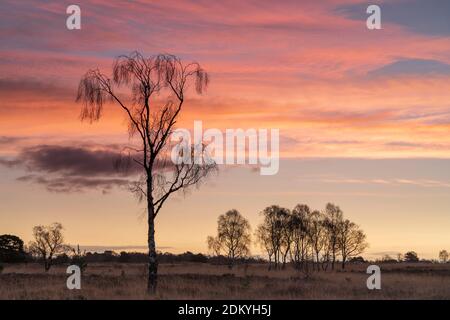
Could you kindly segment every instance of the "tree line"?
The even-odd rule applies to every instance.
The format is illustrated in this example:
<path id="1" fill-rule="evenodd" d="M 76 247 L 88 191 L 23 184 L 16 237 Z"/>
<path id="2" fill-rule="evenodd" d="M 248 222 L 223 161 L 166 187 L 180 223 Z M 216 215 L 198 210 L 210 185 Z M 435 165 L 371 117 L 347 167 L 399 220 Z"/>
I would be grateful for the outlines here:
<path id="1" fill-rule="evenodd" d="M 269 261 L 269 269 L 284 269 L 287 263 L 292 263 L 295 268 L 303 271 L 335 269 L 338 259 L 343 270 L 348 260 L 363 253 L 368 246 L 365 233 L 357 224 L 345 218 L 341 209 L 332 203 L 328 203 L 324 211 L 312 210 L 305 204 L 298 204 L 292 210 L 275 205 L 267 207 L 260 213 L 263 221 L 258 225 L 254 234 L 255 241 L 261 248 Z M 208 249 L 217 255 L 224 253 L 232 263 L 235 259 L 247 256 L 250 251 L 251 235 L 249 222 L 236 210 L 231 210 L 219 216 L 218 221 L 217 235 L 207 237 Z"/>
<path id="2" fill-rule="evenodd" d="M 333 270 L 339 261 L 343 269 L 347 262 L 366 262 L 360 255 L 368 246 L 365 235 L 358 225 L 345 218 L 339 206 L 329 203 L 323 211 L 311 210 L 306 204 L 299 204 L 292 210 L 275 205 L 265 208 L 260 214 L 263 220 L 257 227 L 254 233 L 254 241 L 264 252 L 265 258 L 251 256 L 250 249 L 252 241 L 250 222 L 237 211 L 233 209 L 218 217 L 217 236 L 208 236 L 207 241 L 208 247 L 213 255 L 195 254 L 191 252 L 177 254 L 157 252 L 158 259 L 164 263 L 190 262 L 234 265 L 238 263 L 268 263 L 269 269 L 284 269 L 289 262 L 296 268 L 305 272 Z M 101 253 L 81 251 L 79 247 L 73 248 L 65 243 L 63 235 L 63 227 L 59 222 L 46 226 L 34 226 L 33 231 L 33 240 L 26 246 L 18 236 L 6 234 L 0 235 L 0 270 L 3 269 L 1 263 L 41 262 L 46 272 L 55 264 L 77 264 L 83 271 L 89 262 L 147 263 L 148 253 L 122 252 L 118 254 L 112 251 Z M 378 263 L 417 262 L 436 262 L 436 261 L 420 260 L 416 252 L 409 251 L 403 255 L 399 253 L 395 260 L 386 254 Z M 449 260 L 449 253 L 442 249 L 439 253 L 439 262 L 446 264 Z"/>
<path id="3" fill-rule="evenodd" d="M 54 223 L 47 226 L 40 225 L 33 228 L 33 240 L 29 242 L 28 246 L 25 246 L 23 240 L 17 236 L 6 234 L 0 235 L 0 272 L 3 268 L 2 263 L 23 263 L 36 262 L 42 264 L 44 271 L 47 272 L 55 265 L 66 265 L 70 264 L 79 266 L 82 272 L 86 269 L 89 263 L 107 262 L 116 263 L 148 263 L 148 253 L 144 252 L 127 252 L 123 251 L 119 253 L 110 250 L 106 250 L 102 253 L 94 252 L 86 252 L 86 250 L 81 250 L 79 246 L 73 247 L 65 243 L 63 233 L 64 227 L 59 223 Z M 219 265 L 228 263 L 227 259 L 221 256 L 212 257 L 201 253 L 196 254 L 188 251 L 180 254 L 164 253 L 157 251 L 157 259 L 163 263 L 179 263 L 184 262 L 203 263 L 207 263 Z M 252 257 L 245 257 L 239 262 L 252 263 L 264 263 L 263 259 L 259 259 Z"/>
<path id="4" fill-rule="evenodd" d="M 304 272 L 334 270 L 337 263 L 344 269 L 347 262 L 366 262 L 361 255 L 369 245 L 366 239 L 366 235 L 357 224 L 344 217 L 343 211 L 336 204 L 328 203 L 323 211 L 313 210 L 306 204 L 298 204 L 291 210 L 275 205 L 269 206 L 260 212 L 263 221 L 255 229 L 253 242 L 262 249 L 269 265 L 269 269 L 284 269 L 288 263 L 292 264 L 295 268 Z M 236 210 L 232 209 L 219 216 L 217 222 L 217 236 L 207 236 L 207 243 L 208 249 L 214 256 L 223 257 L 227 260 L 230 267 L 249 256 L 252 242 L 251 237 L 251 229 L 249 221 Z M 416 252 L 408 251 L 403 255 L 399 253 L 396 260 L 386 255 L 381 258 L 378 263 L 419 262 L 438 262 L 435 260 L 420 260 Z M 446 264 L 449 260 L 449 253 L 442 249 L 439 253 L 439 262 Z"/>

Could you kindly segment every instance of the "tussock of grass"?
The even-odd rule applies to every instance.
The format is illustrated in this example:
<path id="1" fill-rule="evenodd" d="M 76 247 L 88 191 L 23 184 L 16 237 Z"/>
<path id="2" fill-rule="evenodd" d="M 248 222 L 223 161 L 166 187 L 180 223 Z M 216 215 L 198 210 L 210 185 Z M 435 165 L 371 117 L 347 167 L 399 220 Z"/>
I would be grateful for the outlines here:
<path id="1" fill-rule="evenodd" d="M 422 264 L 382 265 L 382 290 L 368 290 L 366 286 L 366 265 L 350 265 L 347 270 L 336 272 L 315 272 L 307 278 L 297 271 L 289 267 L 285 270 L 268 271 L 265 265 L 238 266 L 231 270 L 224 266 L 191 263 L 160 265 L 158 299 L 450 299 L 450 265 Z M 60 266 L 55 267 L 47 274 L 43 272 L 41 266 L 34 264 L 6 265 L 0 277 L 0 299 L 145 299 L 150 298 L 145 294 L 146 280 L 146 268 L 145 264 L 91 263 L 82 278 L 82 290 L 67 290 L 66 285 L 67 276 L 64 267 Z"/>

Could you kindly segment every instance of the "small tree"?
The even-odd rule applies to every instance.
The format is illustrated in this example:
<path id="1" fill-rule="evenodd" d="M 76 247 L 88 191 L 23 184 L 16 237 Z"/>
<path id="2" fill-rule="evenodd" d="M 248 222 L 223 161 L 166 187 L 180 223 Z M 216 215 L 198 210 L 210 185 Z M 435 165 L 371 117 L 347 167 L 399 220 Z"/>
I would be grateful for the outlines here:
<path id="1" fill-rule="evenodd" d="M 274 248 L 272 244 L 271 235 L 270 230 L 269 230 L 267 225 L 266 224 L 262 224 L 257 227 L 257 228 L 255 232 L 255 236 L 257 243 L 259 243 L 261 248 L 267 253 L 267 256 L 269 260 L 269 265 L 268 269 L 271 270 L 272 264 L 272 258 L 274 255 Z"/>
<path id="2" fill-rule="evenodd" d="M 311 213 L 311 216 L 309 226 L 309 236 L 311 244 L 313 251 L 314 257 L 316 261 L 317 270 L 320 271 L 320 254 L 322 250 L 327 246 L 327 239 L 326 230 L 324 227 L 324 216 L 318 211 L 316 210 Z"/>
<path id="3" fill-rule="evenodd" d="M 342 269 L 344 269 L 346 261 L 350 258 L 360 255 L 368 247 L 368 243 L 366 241 L 366 236 L 359 226 L 352 222 L 347 219 L 340 223 L 339 229 L 338 240 L 338 245 L 342 259 Z"/>
<path id="4" fill-rule="evenodd" d="M 46 272 L 50 269 L 53 263 L 54 257 L 59 254 L 63 253 L 67 251 L 67 247 L 64 243 L 63 233 L 62 235 L 63 226 L 59 223 L 54 223 L 48 226 L 35 226 L 33 229 L 33 233 L 34 241 L 30 242 L 29 247 L 30 252 L 35 255 L 42 259 L 44 264 L 44 268 Z"/>
<path id="5" fill-rule="evenodd" d="M 445 250 L 443 250 L 439 252 L 439 259 L 442 263 L 446 263 L 447 262 L 449 258 L 449 253 Z"/>
<path id="6" fill-rule="evenodd" d="M 208 248 L 216 253 L 224 252 L 228 258 L 230 263 L 229 267 L 232 267 L 236 259 L 245 257 L 249 255 L 250 249 L 249 249 L 251 240 L 250 235 L 250 224 L 238 211 L 233 209 L 219 216 L 218 220 L 217 237 L 208 237 Z"/>
<path id="7" fill-rule="evenodd" d="M 418 262 L 419 260 L 419 258 L 416 252 L 412 251 L 408 251 L 410 252 L 405 253 L 404 258 L 405 262 Z"/>
<path id="8" fill-rule="evenodd" d="M 324 225 L 327 230 L 327 233 L 329 237 L 328 241 L 331 258 L 331 265 L 333 271 L 337 256 L 339 253 L 339 227 L 341 226 L 343 219 L 343 213 L 341 209 L 337 206 L 331 203 L 327 203 L 325 211 L 325 218 Z"/>
<path id="9" fill-rule="evenodd" d="M 305 271 L 308 269 L 307 262 L 308 258 L 308 254 L 311 250 L 310 249 L 310 228 L 311 210 L 308 205 L 304 204 L 298 204 L 292 211 L 291 220 L 293 236 L 293 243 L 292 248 L 291 257 L 294 263 L 295 268 L 301 270 Z"/>
<path id="10" fill-rule="evenodd" d="M 285 240 L 285 236 L 284 231 L 287 231 L 285 224 L 289 221 L 289 217 L 290 213 L 288 209 L 282 208 L 276 205 L 266 207 L 260 214 L 264 217 L 263 223 L 257 228 L 257 238 L 261 245 L 267 248 L 266 251 L 272 253 L 275 269 L 277 269 L 281 260 L 282 260 L 284 250 L 289 249 Z M 267 247 L 270 246 L 270 249 Z"/>
<path id="11" fill-rule="evenodd" d="M 288 254 L 290 253 L 292 244 L 294 239 L 293 234 L 293 230 L 295 226 L 292 220 L 292 216 L 289 210 L 280 210 L 278 217 L 279 221 L 277 222 L 281 225 L 280 231 L 281 235 L 280 250 L 280 254 L 282 262 L 282 269 L 285 269 L 287 261 Z"/>

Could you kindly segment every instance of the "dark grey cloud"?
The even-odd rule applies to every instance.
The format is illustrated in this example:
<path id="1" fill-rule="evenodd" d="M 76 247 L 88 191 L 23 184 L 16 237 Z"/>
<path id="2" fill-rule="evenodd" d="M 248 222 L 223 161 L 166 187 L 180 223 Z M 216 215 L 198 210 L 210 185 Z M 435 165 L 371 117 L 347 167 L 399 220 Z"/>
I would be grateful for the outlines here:
<path id="1" fill-rule="evenodd" d="M 38 171 L 50 173 L 56 173 L 75 176 L 78 175 L 85 176 L 117 175 L 123 173 L 117 170 L 115 163 L 123 156 L 119 150 L 113 149 L 92 150 L 84 147 L 76 147 L 52 145 L 39 145 L 33 147 L 25 148 L 20 154 L 18 158 L 26 167 L 33 171 Z M 132 166 L 130 171 L 135 171 L 139 168 Z"/>
<path id="2" fill-rule="evenodd" d="M 432 74 L 441 75 L 450 75 L 450 65 L 436 60 L 418 59 L 401 59 L 389 64 L 384 66 L 368 72 L 368 76 L 384 76 L 407 75 L 411 74 L 416 75 Z"/>
<path id="3" fill-rule="evenodd" d="M 65 193 L 82 192 L 88 190 L 96 189 L 105 194 L 109 192 L 114 188 L 119 187 L 127 187 L 130 181 L 124 178 L 93 178 L 77 176 L 70 176 L 50 177 L 42 175 L 36 175 L 32 174 L 17 178 L 18 181 L 26 182 L 30 182 L 44 186 L 48 191 L 52 192 Z"/>
<path id="4" fill-rule="evenodd" d="M 17 181 L 29 182 L 45 186 L 49 191 L 56 192 L 79 192 L 90 189 L 95 189 L 100 190 L 105 193 L 110 191 L 115 187 L 123 187 L 128 185 L 140 172 L 140 167 L 134 162 L 129 159 L 127 153 L 122 152 L 122 149 L 116 146 L 81 146 L 77 147 L 54 145 L 38 145 L 36 146 L 24 148 L 15 159 L 0 159 L 0 165 L 8 167 L 15 167 L 24 168 L 28 174 L 18 178 Z"/>
<path id="5" fill-rule="evenodd" d="M 450 1 L 446 0 L 403 0 L 401 1 L 393 1 L 387 2 L 375 1 L 359 4 L 341 6 L 337 8 L 337 12 L 351 19 L 360 20 L 365 22 L 368 16 L 366 10 L 369 4 L 378 4 L 381 9 L 382 28 L 384 23 L 394 23 L 405 27 L 413 32 L 427 35 L 440 36 L 450 36 Z"/>

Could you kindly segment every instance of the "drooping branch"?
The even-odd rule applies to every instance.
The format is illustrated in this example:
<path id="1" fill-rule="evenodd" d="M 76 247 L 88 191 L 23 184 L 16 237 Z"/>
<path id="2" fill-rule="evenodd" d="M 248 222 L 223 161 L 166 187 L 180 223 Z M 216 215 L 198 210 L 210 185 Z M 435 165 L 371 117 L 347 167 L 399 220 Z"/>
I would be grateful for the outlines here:
<path id="1" fill-rule="evenodd" d="M 124 157 L 129 162 L 133 162 L 143 168 L 143 174 L 146 178 L 142 178 L 130 185 L 130 190 L 138 194 L 139 199 L 147 198 L 152 199 L 155 215 L 159 212 L 165 202 L 171 194 L 197 184 L 215 168 L 215 164 L 186 164 L 174 165 L 168 158 L 169 137 L 174 132 L 176 123 L 184 104 L 184 96 L 192 83 L 196 92 L 200 94 L 204 92 L 209 82 L 209 77 L 196 61 L 185 65 L 176 55 L 162 54 L 147 58 L 138 52 L 134 52 L 129 55 L 121 55 L 114 61 L 111 79 L 97 69 L 88 71 L 82 78 L 79 85 L 77 100 L 83 103 L 81 118 L 85 120 L 96 121 L 101 118 L 104 104 L 110 102 L 119 105 L 125 112 L 129 121 L 129 129 L 130 137 L 138 134 L 141 145 Z M 121 89 L 129 89 L 129 98 L 123 100 L 117 91 Z M 130 165 L 125 160 L 122 164 Z"/>

